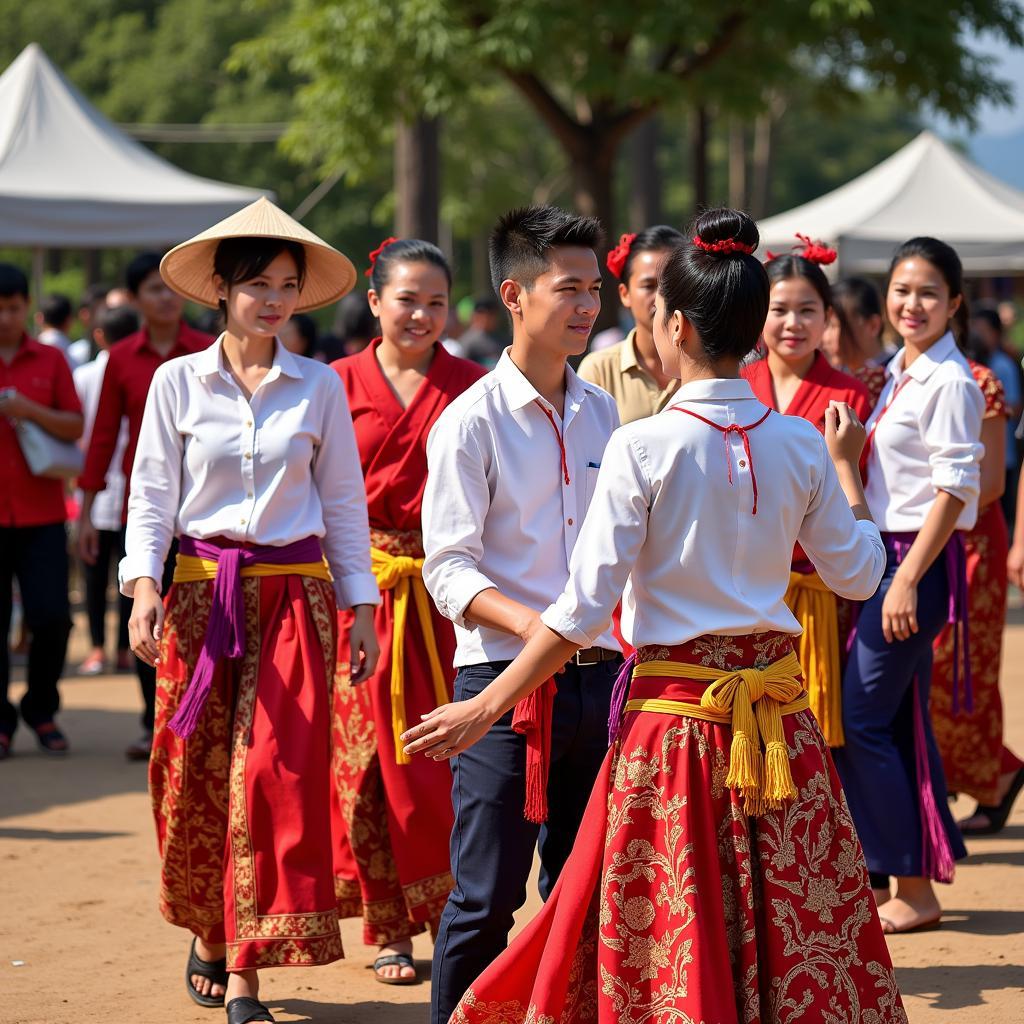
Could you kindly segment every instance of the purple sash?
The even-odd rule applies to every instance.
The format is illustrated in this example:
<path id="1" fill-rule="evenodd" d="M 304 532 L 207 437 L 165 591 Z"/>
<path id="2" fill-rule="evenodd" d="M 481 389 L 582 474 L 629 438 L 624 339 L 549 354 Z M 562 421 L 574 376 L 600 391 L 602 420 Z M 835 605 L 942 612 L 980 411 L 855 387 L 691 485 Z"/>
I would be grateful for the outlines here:
<path id="1" fill-rule="evenodd" d="M 200 540 L 183 535 L 179 548 L 180 554 L 217 562 L 210 614 L 203 645 L 190 682 L 179 706 L 169 724 L 169 728 L 181 739 L 187 739 L 193 732 L 206 702 L 212 683 L 215 666 L 224 657 L 236 659 L 242 656 L 245 647 L 244 598 L 240 574 L 242 569 L 259 563 L 283 565 L 319 562 L 323 556 L 319 538 L 311 537 L 282 546 L 230 546 L 211 540 Z"/>

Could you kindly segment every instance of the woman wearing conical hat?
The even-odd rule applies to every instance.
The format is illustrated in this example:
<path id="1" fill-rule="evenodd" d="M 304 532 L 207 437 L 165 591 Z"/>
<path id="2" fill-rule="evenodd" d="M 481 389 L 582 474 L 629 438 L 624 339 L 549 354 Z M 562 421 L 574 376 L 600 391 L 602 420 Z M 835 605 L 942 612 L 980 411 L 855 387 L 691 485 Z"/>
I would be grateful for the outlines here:
<path id="1" fill-rule="evenodd" d="M 162 863 L 160 903 L 165 919 L 194 933 L 186 971 L 187 993 L 202 1006 L 226 1005 L 229 1024 L 274 1020 L 258 999 L 258 968 L 328 963 L 342 956 L 333 878 L 330 827 L 330 695 L 335 661 L 337 606 L 354 611 L 349 652 L 354 680 L 367 676 L 377 660 L 372 611 L 380 596 L 371 568 L 364 487 L 345 393 L 334 371 L 288 351 L 275 336 L 294 312 L 331 303 L 352 289 L 356 274 L 349 260 L 263 198 L 167 254 L 160 269 L 169 285 L 187 298 L 223 311 L 227 329 L 209 349 L 160 366 L 149 393 L 132 478 L 121 589 L 135 600 L 129 631 L 133 651 L 158 669 L 157 710 L 150 779 Z M 181 540 L 173 587 L 160 599 L 160 568 L 174 534 Z"/>

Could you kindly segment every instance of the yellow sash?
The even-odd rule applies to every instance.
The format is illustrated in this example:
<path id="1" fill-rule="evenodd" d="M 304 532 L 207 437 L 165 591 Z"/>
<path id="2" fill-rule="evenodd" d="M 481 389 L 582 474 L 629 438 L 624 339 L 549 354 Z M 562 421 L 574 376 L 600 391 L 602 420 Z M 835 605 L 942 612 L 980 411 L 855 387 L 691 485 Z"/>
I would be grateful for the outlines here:
<path id="1" fill-rule="evenodd" d="M 747 668 L 724 672 L 719 668 L 666 661 L 653 661 L 636 664 L 633 677 L 665 677 L 710 681 L 699 703 L 659 699 L 635 699 L 627 702 L 625 711 L 647 711 L 691 717 L 731 726 L 733 734 L 726 786 L 742 790 L 746 813 L 753 815 L 781 807 L 782 801 L 794 798 L 797 793 L 792 777 L 782 721 L 782 714 L 793 714 L 809 708 L 807 696 L 800 682 L 801 667 L 796 655 L 792 652 L 763 669 Z"/>
<path id="2" fill-rule="evenodd" d="M 830 747 L 841 747 L 845 741 L 842 720 L 841 668 L 836 597 L 817 573 L 805 574 L 793 572 L 785 598 L 786 603 L 804 630 L 796 642 L 797 654 L 804 671 L 804 680 L 810 699 L 810 706 Z"/>
<path id="3" fill-rule="evenodd" d="M 400 737 L 407 727 L 404 690 L 405 684 L 405 630 L 411 590 L 415 602 L 430 666 L 437 705 L 447 704 L 450 700 L 433 629 L 430 600 L 422 579 L 423 558 L 391 555 L 376 547 L 371 547 L 372 570 L 381 591 L 394 590 L 394 621 L 392 633 L 392 662 L 390 688 L 392 704 L 392 725 L 397 764 L 408 764 L 412 760 L 405 752 Z"/>
<path id="4" fill-rule="evenodd" d="M 239 575 L 244 578 L 255 577 L 270 577 L 288 575 L 301 575 L 332 582 L 332 577 L 325 559 L 319 562 L 288 564 L 259 563 L 241 568 Z M 172 582 L 179 583 L 194 582 L 216 579 L 218 562 L 178 553 Z"/>

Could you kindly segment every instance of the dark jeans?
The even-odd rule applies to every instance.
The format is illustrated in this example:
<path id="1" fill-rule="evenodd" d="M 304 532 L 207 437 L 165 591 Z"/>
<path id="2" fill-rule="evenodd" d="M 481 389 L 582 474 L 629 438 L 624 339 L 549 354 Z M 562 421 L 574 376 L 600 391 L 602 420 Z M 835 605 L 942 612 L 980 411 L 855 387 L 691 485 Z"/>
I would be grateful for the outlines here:
<path id="1" fill-rule="evenodd" d="M 20 705 L 21 718 L 32 727 L 52 721 L 59 707 L 58 683 L 64 666 L 68 638 L 72 625 L 69 611 L 67 538 L 64 523 L 28 527 L 0 527 L 0 630 L 6 641 L 0 648 L 0 732 L 10 736 L 17 726 L 18 714 L 8 698 L 10 663 L 8 642 L 13 604 L 13 580 L 17 578 L 23 607 L 25 625 L 31 636 L 28 658 L 27 689 Z"/>
<path id="2" fill-rule="evenodd" d="M 107 607 L 107 591 L 113 566 L 115 581 L 118 563 L 123 554 L 123 530 L 98 530 L 99 548 L 96 562 L 92 566 L 84 562 L 85 594 L 92 647 L 101 649 L 105 647 L 105 622 Z M 117 645 L 118 652 L 129 649 L 128 622 L 131 611 L 132 602 L 122 595 L 118 595 L 119 623 Z"/>
<path id="3" fill-rule="evenodd" d="M 156 686 L 156 669 L 136 658 L 136 669 L 144 704 L 144 709 L 141 718 L 141 723 L 145 731 L 150 733 L 154 730 Z M 161 585 L 161 594 L 165 597 L 172 584 L 178 546 L 178 542 L 176 538 L 172 542 L 164 567 Z M 122 545 L 124 538 L 124 531 L 122 531 Z"/>
<path id="4" fill-rule="evenodd" d="M 611 693 L 620 661 L 582 667 L 571 665 L 558 679 L 558 692 L 554 703 L 550 773 L 548 789 L 549 817 L 543 828 L 523 818 L 525 794 L 525 739 L 511 730 L 512 711 L 503 716 L 477 744 L 452 760 L 454 824 L 451 840 L 451 865 L 455 886 L 443 912 L 434 948 L 431 1017 L 433 1024 L 445 1024 L 474 979 L 505 949 L 514 914 L 526 901 L 526 887 L 538 841 L 541 864 L 541 896 L 547 899 L 571 850 L 596 777 L 607 751 L 607 723 Z M 455 681 L 455 700 L 467 699 L 481 692 L 509 663 L 495 662 L 460 668 Z"/>
<path id="5" fill-rule="evenodd" d="M 928 709 L 933 643 L 947 620 L 949 594 L 945 554 L 940 554 L 918 585 L 917 623 L 920 631 L 903 641 L 886 642 L 882 633 L 881 608 L 898 565 L 889 543 L 887 567 L 877 593 L 862 606 L 858 619 L 856 639 L 844 674 L 842 695 L 845 745 L 832 751 L 874 884 L 884 876 L 922 877 L 922 824 L 914 745 L 914 687 L 922 708 L 930 775 L 936 804 L 955 858 L 966 856 L 961 836 L 949 810 L 943 768 L 932 730 Z"/>

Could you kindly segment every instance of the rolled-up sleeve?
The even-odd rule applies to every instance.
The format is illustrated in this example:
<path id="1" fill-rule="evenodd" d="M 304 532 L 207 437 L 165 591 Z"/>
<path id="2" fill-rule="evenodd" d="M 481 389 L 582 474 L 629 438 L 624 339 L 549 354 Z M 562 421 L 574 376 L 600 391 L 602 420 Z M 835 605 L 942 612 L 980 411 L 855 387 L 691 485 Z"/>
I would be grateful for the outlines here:
<path id="1" fill-rule="evenodd" d="M 147 398 L 132 472 L 124 557 L 120 563 L 118 575 L 121 592 L 131 598 L 134 594 L 134 583 L 138 578 L 149 577 L 160 587 L 164 565 L 175 530 L 180 498 L 184 442 L 177 423 L 177 394 L 170 372 L 171 364 L 164 364 L 155 373 Z"/>
<path id="2" fill-rule="evenodd" d="M 849 600 L 864 601 L 873 596 L 881 580 L 886 564 L 886 554 L 877 526 L 871 520 L 857 520 L 849 505 L 823 440 L 820 444 L 817 485 L 813 491 L 797 539 L 812 561 L 817 572 L 832 591 Z"/>
<path id="3" fill-rule="evenodd" d="M 613 434 L 604 453 L 593 496 L 571 557 L 569 578 L 562 594 L 540 615 L 544 624 L 567 640 L 582 647 L 590 647 L 609 626 L 613 610 L 620 599 L 628 577 L 646 540 L 652 489 L 641 464 L 642 452 L 632 444 L 626 430 L 620 429 Z"/>
<path id="4" fill-rule="evenodd" d="M 321 439 L 313 461 L 312 474 L 321 502 L 325 530 L 323 547 L 334 581 L 335 594 L 340 608 L 351 608 L 357 605 L 375 605 L 380 603 L 380 591 L 371 569 L 370 542 L 366 496 L 354 430 L 345 391 L 337 375 L 324 376 L 320 394 L 324 404 Z"/>
<path id="5" fill-rule="evenodd" d="M 486 462 L 472 426 L 451 407 L 437 420 L 427 443 L 428 473 L 422 509 L 423 540 L 425 555 L 423 570 L 424 582 L 440 613 L 462 627 L 468 627 L 464 617 L 467 607 L 478 594 L 497 585 L 478 569 L 483 552 L 482 534 L 490 502 Z"/>
<path id="6" fill-rule="evenodd" d="M 977 498 L 980 490 L 980 464 L 985 448 L 979 441 L 984 413 L 984 399 L 979 388 L 973 381 L 957 379 L 946 382 L 935 390 L 921 415 L 921 434 L 928 451 L 932 487 L 937 491 L 945 491 L 966 504 Z"/>

